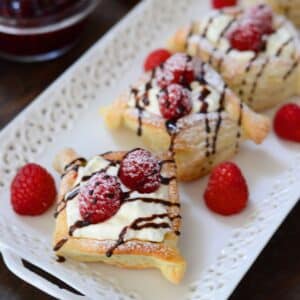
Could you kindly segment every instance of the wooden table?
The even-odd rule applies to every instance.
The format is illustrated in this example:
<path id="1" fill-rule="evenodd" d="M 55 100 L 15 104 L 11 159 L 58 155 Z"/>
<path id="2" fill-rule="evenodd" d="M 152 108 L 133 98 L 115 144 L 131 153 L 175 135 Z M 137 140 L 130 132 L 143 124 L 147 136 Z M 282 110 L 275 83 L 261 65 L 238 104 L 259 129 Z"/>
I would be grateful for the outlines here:
<path id="1" fill-rule="evenodd" d="M 90 19 L 82 40 L 73 50 L 63 57 L 54 61 L 34 64 L 19 64 L 0 59 L 0 129 L 26 106 L 85 51 L 89 47 L 136 4 L 139 0 L 103 0 Z M 249 299 L 262 300 L 270 299 L 274 300 L 278 299 L 293 300 L 300 299 L 300 205 L 298 204 L 274 236 L 232 295 L 231 300 Z M 8 271 L 1 258 L 0 263 L 0 299 L 53 299 L 19 279 Z"/>

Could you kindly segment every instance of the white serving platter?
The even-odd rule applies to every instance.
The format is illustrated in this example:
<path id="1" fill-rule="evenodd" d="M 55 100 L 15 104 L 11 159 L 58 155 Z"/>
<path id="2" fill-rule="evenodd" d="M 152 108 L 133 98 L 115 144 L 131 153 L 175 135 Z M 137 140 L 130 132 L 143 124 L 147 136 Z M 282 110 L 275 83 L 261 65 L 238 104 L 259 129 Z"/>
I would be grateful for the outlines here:
<path id="1" fill-rule="evenodd" d="M 233 217 L 223 217 L 213 214 L 204 206 L 202 195 L 208 178 L 180 185 L 182 204 L 183 225 L 180 246 L 188 264 L 186 276 L 180 285 L 174 286 L 163 279 L 157 270 L 134 271 L 130 270 L 122 270 L 101 264 L 85 264 L 68 260 L 62 264 L 56 262 L 51 246 L 51 237 L 54 225 L 53 210 L 42 216 L 33 218 L 17 216 L 11 209 L 9 198 L 9 184 L 18 167 L 29 161 L 33 161 L 42 164 L 54 174 L 51 164 L 54 156 L 62 147 L 70 146 L 86 157 L 109 150 L 128 149 L 141 144 L 137 137 L 125 131 L 113 134 L 106 129 L 99 115 L 99 107 L 111 102 L 118 94 L 138 78 L 144 57 L 153 48 L 164 45 L 165 41 L 178 27 L 206 13 L 209 8 L 209 2 L 196 0 L 145 0 L 139 5 L 92 48 L 0 133 L 0 243 L 5 261 L 10 269 L 25 280 L 55 297 L 63 299 L 77 299 L 81 298 L 94 299 L 199 299 L 226 299 L 231 293 L 286 216 L 299 199 L 300 157 L 300 144 L 282 142 L 272 134 L 260 147 L 248 142 L 242 145 L 240 153 L 233 159 L 242 169 L 247 179 L 251 193 L 249 207 L 242 213 Z M 20 256 L 70 285 L 86 296 L 79 296 L 58 288 L 23 267 Z"/>

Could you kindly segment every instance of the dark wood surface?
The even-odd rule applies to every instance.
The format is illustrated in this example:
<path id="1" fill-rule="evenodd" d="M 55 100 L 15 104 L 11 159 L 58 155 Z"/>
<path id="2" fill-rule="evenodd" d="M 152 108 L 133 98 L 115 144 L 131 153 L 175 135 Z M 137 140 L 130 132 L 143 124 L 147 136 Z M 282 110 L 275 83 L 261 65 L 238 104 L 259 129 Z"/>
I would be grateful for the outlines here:
<path id="1" fill-rule="evenodd" d="M 70 65 L 89 47 L 136 4 L 139 0 L 102 0 L 102 2 L 90 18 L 88 25 L 79 44 L 68 54 L 54 61 L 32 64 L 23 64 L 0 60 L 0 129 L 28 104 Z M 276 300 L 300 300 L 300 205 L 298 204 L 290 214 L 286 220 L 276 233 L 234 292 L 230 300 L 246 300 L 250 299 L 261 300 L 271 299 Z M 8 270 L 0 258 L 0 299 L 52 299 L 51 297 L 36 289 L 15 276 Z"/>

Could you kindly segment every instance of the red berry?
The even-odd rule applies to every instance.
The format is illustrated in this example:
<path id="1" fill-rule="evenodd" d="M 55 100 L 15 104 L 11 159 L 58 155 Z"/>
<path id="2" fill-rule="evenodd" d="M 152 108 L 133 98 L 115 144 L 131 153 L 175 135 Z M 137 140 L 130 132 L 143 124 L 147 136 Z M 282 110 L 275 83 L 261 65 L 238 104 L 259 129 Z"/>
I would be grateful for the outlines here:
<path id="1" fill-rule="evenodd" d="M 258 24 L 248 19 L 243 20 L 228 33 L 227 36 L 230 42 L 232 48 L 243 51 L 251 50 L 257 52 L 263 49 L 264 45 L 263 36 L 263 32 Z"/>
<path id="2" fill-rule="evenodd" d="M 237 0 L 212 0 L 212 7 L 216 9 L 218 9 L 230 6 L 235 6 L 237 4 Z"/>
<path id="3" fill-rule="evenodd" d="M 85 185 L 80 188 L 79 199 L 79 207 L 81 216 L 84 220 L 94 224 L 105 221 L 111 217 L 117 212 L 120 207 L 122 199 L 122 192 L 120 184 L 116 176 L 111 176 L 102 172 L 93 176 Z"/>
<path id="4" fill-rule="evenodd" d="M 158 85 L 163 88 L 167 87 L 170 83 L 176 83 L 184 85 L 189 85 L 193 81 L 195 77 L 192 58 L 185 54 L 181 53 L 177 53 L 172 56 L 163 64 L 162 68 L 158 68 L 156 71 L 156 76 Z"/>
<path id="5" fill-rule="evenodd" d="M 288 103 L 281 107 L 277 112 L 275 116 L 274 123 L 274 129 L 276 134 L 280 137 L 287 140 L 298 142 L 300 142 L 300 106 L 292 103 Z"/>
<path id="6" fill-rule="evenodd" d="M 56 196 L 56 189 L 54 180 L 52 176 L 48 173 L 46 169 L 38 165 L 33 163 L 29 163 L 24 166 L 20 169 L 16 175 L 13 180 L 10 188 L 11 194 L 11 203 L 13 208 L 16 213 L 23 215 L 39 215 L 47 211 L 50 206 L 54 203 Z"/>
<path id="7" fill-rule="evenodd" d="M 159 49 L 152 51 L 147 57 L 144 63 L 144 70 L 146 71 L 150 71 L 156 67 L 157 67 L 166 61 L 171 55 L 171 54 L 168 50 L 164 49 Z"/>
<path id="8" fill-rule="evenodd" d="M 242 174 L 240 170 L 234 163 L 228 162 L 224 162 L 215 167 L 212 172 L 210 176 L 208 184 L 204 194 L 204 198 L 207 206 L 213 211 L 219 214 L 224 215 L 229 215 L 233 214 L 238 213 L 245 208 L 248 200 L 248 188 L 245 179 Z"/>
<path id="9" fill-rule="evenodd" d="M 138 148 L 128 153 L 123 159 L 120 166 L 119 172 L 119 176 L 124 185 L 133 190 L 135 190 L 141 193 L 151 193 L 155 191 L 159 188 L 160 184 L 160 165 L 158 160 L 149 151 L 142 149 Z"/>
<path id="10" fill-rule="evenodd" d="M 186 115 L 190 113 L 192 109 L 192 105 L 190 97 L 190 91 L 180 85 L 176 84 L 171 84 L 164 90 L 161 93 L 158 100 L 159 102 L 160 111 L 162 115 L 165 119 L 171 120 L 175 120 Z"/>
<path id="11" fill-rule="evenodd" d="M 246 12 L 245 17 L 245 18 L 249 18 L 254 22 L 256 22 L 264 34 L 270 34 L 274 32 L 273 23 L 273 14 L 272 10 L 269 6 L 265 5 L 261 4 L 263 5 L 258 5 L 251 8 Z"/>

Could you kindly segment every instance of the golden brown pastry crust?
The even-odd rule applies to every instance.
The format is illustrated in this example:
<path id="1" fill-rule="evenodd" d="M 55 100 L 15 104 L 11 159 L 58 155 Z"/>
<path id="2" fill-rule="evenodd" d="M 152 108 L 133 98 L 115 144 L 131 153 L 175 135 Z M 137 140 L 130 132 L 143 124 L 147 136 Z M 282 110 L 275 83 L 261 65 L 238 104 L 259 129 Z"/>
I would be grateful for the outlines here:
<path id="1" fill-rule="evenodd" d="M 244 104 L 242 104 L 238 98 L 230 89 L 226 88 L 224 94 L 224 108 L 221 125 L 214 138 L 215 129 L 217 125 L 219 117 L 218 113 L 198 114 L 194 113 L 181 118 L 177 123 L 179 131 L 174 141 L 175 158 L 177 166 L 177 176 L 179 180 L 188 181 L 196 179 L 207 174 L 215 165 L 224 160 L 228 159 L 236 153 L 239 139 L 249 139 L 258 144 L 262 142 L 269 132 L 270 126 L 270 122 L 268 118 L 254 112 Z M 136 132 L 138 125 L 138 111 L 134 108 L 128 107 L 129 93 L 124 93 L 110 106 L 102 109 L 102 114 L 107 125 L 112 129 L 117 129 L 123 126 Z M 165 119 L 158 115 L 148 112 L 144 114 L 142 124 L 142 138 L 149 148 L 159 153 L 168 151 L 171 139 L 165 128 Z M 206 142 L 207 136 L 209 139 L 210 148 L 215 144 L 215 148 L 210 155 L 207 155 Z M 211 132 L 207 135 L 206 123 L 208 119 Z M 142 81 L 139 81 L 138 85 L 147 80 L 143 77 Z M 241 136 L 237 138 L 239 132 Z"/>
<path id="2" fill-rule="evenodd" d="M 238 59 L 221 50 L 214 47 L 207 38 L 201 36 L 201 33 L 190 34 L 201 27 L 201 21 L 196 22 L 186 27 L 179 29 L 175 34 L 168 42 L 168 48 L 174 52 L 183 51 L 193 56 L 197 56 L 206 62 L 209 62 L 221 75 L 230 88 L 247 104 L 256 111 L 260 111 L 274 106 L 286 100 L 292 96 L 300 94 L 300 44 L 298 38 L 298 34 L 292 25 L 288 21 L 276 15 L 275 22 L 278 25 L 284 23 L 294 37 L 295 52 L 293 58 L 281 56 L 259 56 L 253 60 L 246 60 Z M 240 9 L 234 8 L 225 10 L 225 12 L 234 16 L 240 14 Z M 219 12 L 212 12 L 211 16 L 217 15 Z M 191 36 L 197 36 L 196 40 L 191 39 Z"/>
<path id="3" fill-rule="evenodd" d="M 56 251 L 57 255 L 69 257 L 80 261 L 91 262 L 103 262 L 125 268 L 135 268 L 139 269 L 146 268 L 156 268 L 160 269 L 164 276 L 173 283 L 179 283 L 182 278 L 185 271 L 186 265 L 185 261 L 180 254 L 176 245 L 178 237 L 174 232 L 179 231 L 181 221 L 177 218 L 172 221 L 172 231 L 166 234 L 164 241 L 159 243 L 137 240 L 130 240 L 119 246 L 114 250 L 114 254 L 110 257 L 106 257 L 106 253 L 116 241 L 106 240 L 99 240 L 84 238 L 77 238 L 69 235 L 67 221 L 66 211 L 65 209 L 57 216 L 53 242 L 54 249 L 59 242 L 66 240 L 62 247 Z M 53 163 L 56 170 L 62 175 L 64 167 L 79 156 L 71 149 L 65 149 L 57 155 Z M 58 198 L 59 202 L 69 190 L 72 188 L 77 176 L 77 171 L 71 170 L 62 178 Z M 172 180 L 169 185 L 169 201 L 173 203 L 179 203 L 176 180 Z M 120 160 L 127 152 L 113 152 L 102 156 L 107 159 Z M 164 167 L 167 176 L 174 176 L 175 172 L 173 164 L 166 164 Z M 170 206 L 167 211 L 171 214 L 174 209 L 178 210 L 178 207 Z"/>

